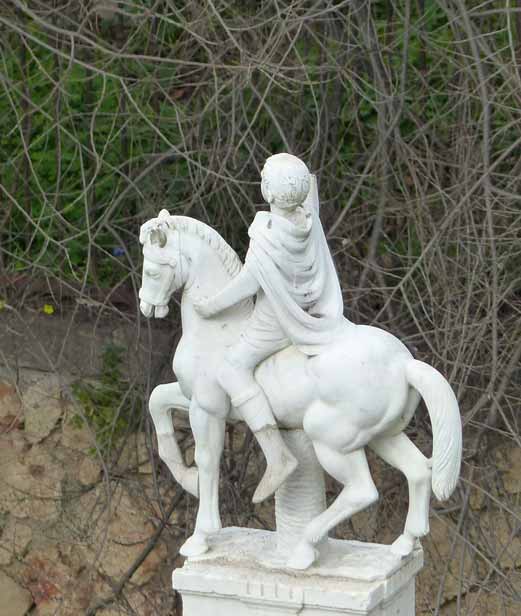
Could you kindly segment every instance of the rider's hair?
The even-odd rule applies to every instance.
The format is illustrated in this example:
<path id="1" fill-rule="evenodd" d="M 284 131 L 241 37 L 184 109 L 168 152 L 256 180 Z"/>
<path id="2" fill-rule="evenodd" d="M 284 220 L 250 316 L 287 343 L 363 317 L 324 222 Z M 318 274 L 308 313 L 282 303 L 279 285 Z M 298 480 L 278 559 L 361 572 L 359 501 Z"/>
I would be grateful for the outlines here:
<path id="1" fill-rule="evenodd" d="M 281 207 L 290 207 L 302 204 L 308 194 L 310 187 L 310 173 L 305 163 L 297 157 L 287 153 L 282 153 L 271 156 L 266 161 L 262 173 L 262 177 L 275 201 Z"/>

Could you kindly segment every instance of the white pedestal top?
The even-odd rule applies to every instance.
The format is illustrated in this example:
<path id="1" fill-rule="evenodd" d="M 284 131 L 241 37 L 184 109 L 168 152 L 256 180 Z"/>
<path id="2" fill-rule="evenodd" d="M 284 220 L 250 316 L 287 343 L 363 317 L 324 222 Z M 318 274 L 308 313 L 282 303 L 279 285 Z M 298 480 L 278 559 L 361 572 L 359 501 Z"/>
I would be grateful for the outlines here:
<path id="1" fill-rule="evenodd" d="M 321 549 L 320 564 L 298 572 L 285 568 L 285 557 L 276 554 L 276 533 L 260 530 L 231 527 L 224 530 L 211 537 L 210 551 L 203 556 L 188 559 L 183 567 L 174 571 L 172 586 L 182 594 L 186 609 L 195 596 L 213 600 L 212 614 L 220 614 L 217 604 L 219 598 L 228 599 L 226 608 L 230 614 L 246 614 L 252 609 L 258 610 L 262 607 L 263 612 L 316 614 L 324 612 L 350 614 L 400 614 L 407 616 L 414 614 L 414 577 L 423 565 L 423 553 L 420 547 L 404 560 L 393 554 L 387 546 L 355 541 L 330 540 Z M 228 600 L 233 597 L 239 602 L 234 608 Z M 399 598 L 407 589 L 408 595 L 405 602 Z M 393 609 L 392 604 L 397 601 L 400 605 Z"/>

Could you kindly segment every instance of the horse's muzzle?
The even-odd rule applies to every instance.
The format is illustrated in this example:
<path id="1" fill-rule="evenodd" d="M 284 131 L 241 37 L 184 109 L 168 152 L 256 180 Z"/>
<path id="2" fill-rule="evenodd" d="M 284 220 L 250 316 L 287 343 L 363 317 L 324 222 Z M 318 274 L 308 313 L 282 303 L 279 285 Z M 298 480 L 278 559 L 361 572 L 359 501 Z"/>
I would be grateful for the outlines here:
<path id="1" fill-rule="evenodd" d="M 168 315 L 169 309 L 168 305 L 157 305 L 159 306 L 155 306 L 155 310 L 154 315 L 157 318 L 163 318 Z"/>
<path id="2" fill-rule="evenodd" d="M 140 303 L 140 309 L 142 313 L 145 317 L 150 318 L 152 315 L 154 310 L 154 306 L 143 300 Z"/>

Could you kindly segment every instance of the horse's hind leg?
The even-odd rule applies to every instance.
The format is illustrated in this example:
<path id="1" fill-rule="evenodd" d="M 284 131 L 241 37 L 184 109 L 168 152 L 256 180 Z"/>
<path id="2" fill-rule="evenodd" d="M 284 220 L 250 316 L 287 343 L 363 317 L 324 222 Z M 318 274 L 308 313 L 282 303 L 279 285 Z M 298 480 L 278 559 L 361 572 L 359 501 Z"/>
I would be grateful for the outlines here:
<path id="1" fill-rule="evenodd" d="M 314 442 L 317 457 L 324 470 L 344 485 L 343 490 L 329 508 L 310 522 L 305 530 L 303 539 L 298 545 L 287 566 L 297 569 L 305 569 L 313 563 L 317 555 L 315 547 L 327 534 L 336 525 L 361 510 L 373 504 L 378 498 L 378 494 L 370 473 L 364 450 L 360 449 L 347 454 L 343 454 L 321 443 Z"/>
<path id="2" fill-rule="evenodd" d="M 414 548 L 416 539 L 429 533 L 429 506 L 431 490 L 431 470 L 429 461 L 403 432 L 395 436 L 381 437 L 370 442 L 369 446 L 385 461 L 402 472 L 406 476 L 409 490 L 409 507 L 404 532 L 391 546 L 392 551 L 402 556 L 408 555 Z"/>

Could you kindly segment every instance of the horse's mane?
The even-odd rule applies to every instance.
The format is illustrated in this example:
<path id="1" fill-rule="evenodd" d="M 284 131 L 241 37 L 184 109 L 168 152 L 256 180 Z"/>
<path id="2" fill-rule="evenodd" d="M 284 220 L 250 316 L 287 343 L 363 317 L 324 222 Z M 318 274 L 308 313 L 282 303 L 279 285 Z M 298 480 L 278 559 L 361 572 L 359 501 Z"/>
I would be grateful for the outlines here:
<path id="1" fill-rule="evenodd" d="M 190 234 L 196 235 L 208 244 L 211 248 L 215 250 L 221 261 L 226 271 L 232 278 L 236 276 L 242 268 L 242 263 L 238 255 L 233 249 L 222 237 L 217 231 L 205 223 L 191 217 L 178 215 L 170 215 L 170 221 L 172 226 Z"/>
<path id="2" fill-rule="evenodd" d="M 157 244 L 157 238 L 154 242 L 154 234 L 159 232 L 165 234 L 170 230 L 176 229 L 198 237 L 210 246 L 217 254 L 226 271 L 232 279 L 239 273 L 242 268 L 242 262 L 236 253 L 226 241 L 221 236 L 218 232 L 208 225 L 196 219 L 187 216 L 175 215 L 170 215 L 166 210 L 162 210 L 158 217 L 151 219 L 142 225 L 140 231 L 140 242 L 143 244 Z"/>

